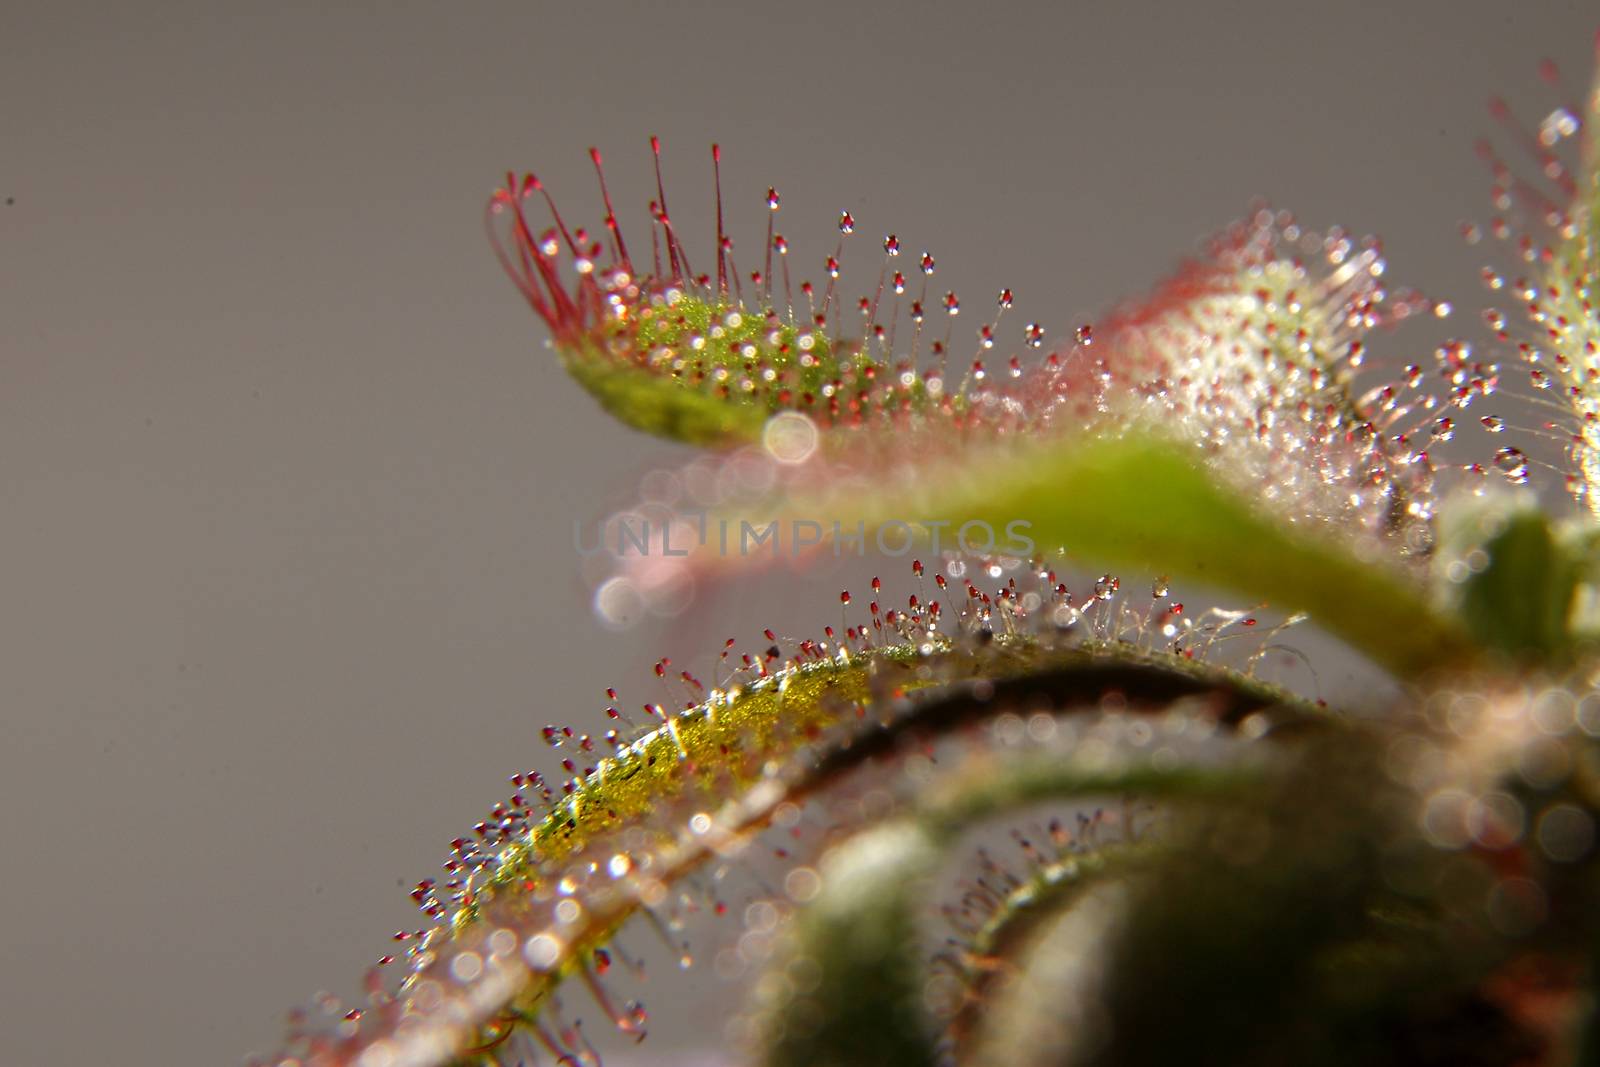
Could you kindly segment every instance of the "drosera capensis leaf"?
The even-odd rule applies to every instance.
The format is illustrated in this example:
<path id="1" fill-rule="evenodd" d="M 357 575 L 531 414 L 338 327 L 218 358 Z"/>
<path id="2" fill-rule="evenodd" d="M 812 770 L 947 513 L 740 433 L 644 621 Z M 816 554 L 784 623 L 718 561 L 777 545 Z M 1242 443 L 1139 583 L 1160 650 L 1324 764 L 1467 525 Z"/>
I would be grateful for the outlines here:
<path id="1" fill-rule="evenodd" d="M 941 781 L 923 812 L 924 826 L 959 825 L 1057 791 L 1164 798 L 1162 829 L 1141 840 L 1100 844 L 1043 867 L 1008 900 L 998 901 L 994 920 L 974 941 L 977 1004 L 967 1000 L 949 1020 L 961 1063 L 1161 1063 L 1180 1058 L 1208 1016 L 1228 1018 L 1228 1025 L 1206 1033 L 1208 1062 L 1239 1046 L 1238 1035 L 1287 1027 L 1259 1046 L 1273 1051 L 1245 1062 L 1318 1062 L 1332 1035 L 1373 1051 L 1409 1047 L 1398 1034 L 1434 1032 L 1441 1003 L 1463 1013 L 1454 1048 L 1472 1048 L 1474 1023 L 1483 1021 L 1473 977 L 1503 958 L 1504 949 L 1470 908 L 1464 916 L 1436 906 L 1425 887 L 1447 877 L 1470 878 L 1473 860 L 1425 842 L 1426 831 L 1407 814 L 1420 798 L 1385 776 L 1373 754 L 1405 732 L 1324 719 L 1326 730 L 1272 747 L 1235 749 L 1228 761 L 1155 767 L 1019 760 L 1002 776 L 977 768 Z M 1174 969 L 1170 950 L 1182 942 L 1208 966 Z M 1515 1029 L 1491 1016 L 1483 1031 L 1510 1040 Z M 1396 880 L 1392 864 L 1403 854 L 1413 877 Z M 1174 983 L 1156 1003 L 1146 995 L 1151 984 Z M 1178 1031 L 1158 1024 L 1180 1014 L 1192 1021 Z M 1323 945 L 1317 953 L 1300 953 L 1301 937 Z M 1309 857 L 1286 865 L 1280 858 L 1304 850 Z M 1121 904 L 1108 912 L 1102 906 L 1108 894 Z M 1159 1006 L 1180 997 L 1182 1008 Z"/>
<path id="2" fill-rule="evenodd" d="M 1555 105 L 1531 130 L 1521 127 L 1504 101 L 1495 100 L 1490 107 L 1496 119 L 1510 130 L 1519 154 L 1529 157 L 1530 167 L 1513 167 L 1485 141 L 1479 148 L 1493 169 L 1495 214 L 1487 227 L 1495 238 L 1514 242 L 1519 254 L 1510 276 L 1494 263 L 1483 268 L 1484 282 L 1497 301 L 1510 294 L 1526 313 L 1527 325 L 1518 327 L 1499 306 L 1485 310 L 1486 323 L 1502 343 L 1513 344 L 1545 406 L 1559 415 L 1541 434 L 1555 430 L 1567 446 L 1572 469 L 1564 472 L 1567 488 L 1582 501 L 1592 517 L 1600 519 L 1600 384 L 1600 178 L 1600 64 L 1588 90 L 1578 101 L 1566 97 L 1559 70 L 1547 61 L 1540 74 L 1559 96 Z M 1517 483 L 1527 483 L 1535 466 L 1546 466 L 1515 445 L 1498 448 L 1494 462 Z M 1508 423 L 1498 414 L 1480 420 L 1495 433 L 1503 432 Z M 1472 224 L 1466 231 L 1471 244 L 1482 239 L 1482 228 Z M 1596 54 L 1600 56 L 1600 33 L 1596 36 Z"/>
<path id="3" fill-rule="evenodd" d="M 396 1067 L 444 1064 L 510 1028 L 561 1049 L 563 1040 L 537 1022 L 545 1000 L 561 981 L 576 977 L 602 996 L 590 961 L 630 916 L 659 906 L 675 883 L 713 857 L 739 855 L 779 806 L 824 791 L 841 776 L 896 753 L 911 737 L 949 735 L 1016 707 L 1095 708 L 1108 693 L 1127 711 L 1158 710 L 1189 700 L 1192 712 L 1226 725 L 1266 708 L 1321 719 L 1328 714 L 1276 689 L 1222 668 L 1133 646 L 1112 644 L 1055 648 L 1019 634 L 966 646 L 897 645 L 790 667 L 682 713 L 605 761 L 520 841 L 511 843 L 449 922 L 434 929 L 412 956 L 414 968 L 393 1001 L 374 1006 L 346 1038 L 320 1040 L 302 1058 L 307 1067 L 378 1063 Z M 643 1018 L 603 1000 L 623 1030 L 642 1030 Z"/>
<path id="4" fill-rule="evenodd" d="M 1151 417 L 1231 466 L 1261 475 L 1302 472 L 1275 482 L 1286 516 L 1344 520 L 1394 533 L 1430 517 L 1431 463 L 1413 439 L 1444 410 L 1469 403 L 1478 382 L 1462 392 L 1457 367 L 1439 367 L 1452 384 L 1441 405 L 1416 391 L 1422 373 L 1394 381 L 1372 379 L 1366 336 L 1439 305 L 1387 282 L 1380 245 L 1334 230 L 1311 232 L 1287 213 L 1261 207 L 1225 230 L 1150 297 L 1114 308 L 1098 329 L 1086 323 L 1046 349 L 1052 331 L 1034 321 L 1021 328 L 1022 352 L 1006 358 L 1001 323 L 1014 302 L 1011 288 L 1001 290 L 970 348 L 953 332 L 963 301 L 929 288 L 936 262 L 926 252 L 912 265 L 894 234 L 885 235 L 876 277 L 855 302 L 846 297 L 840 263 L 857 222 L 844 212 L 822 292 L 803 282 L 798 296 L 789 281 L 788 244 L 772 227 L 780 200 L 770 189 L 762 264 L 743 285 L 723 223 L 720 175 L 717 179 L 716 273 L 695 274 L 667 207 L 654 140 L 658 196 L 650 205 L 652 261 L 632 258 L 605 185 L 598 152 L 591 150 L 605 207 L 606 240 L 569 228 L 538 177 L 509 175 L 489 203 L 488 228 L 505 271 L 550 331 L 550 342 L 569 371 L 612 415 L 639 430 L 722 449 L 758 443 L 768 418 L 786 413 L 810 422 L 823 455 L 921 452 L 933 463 L 953 446 L 1023 435 L 1114 432 L 1131 418 Z M 552 223 L 538 234 L 525 204 L 536 197 L 547 203 Z"/>
<path id="5" fill-rule="evenodd" d="M 984 1019 L 984 1007 L 994 997 L 996 989 L 1019 968 L 1023 951 L 1036 939 L 1040 927 L 1058 919 L 1063 908 L 1071 906 L 1076 897 L 1108 879 L 1125 875 L 1142 863 L 1156 862 L 1161 854 L 1159 845 L 1124 842 L 1100 845 L 1044 862 L 996 902 L 990 915 L 972 937 L 960 970 L 961 998 L 946 1027 L 959 1059 L 976 1039 Z"/>
<path id="6" fill-rule="evenodd" d="M 1155 437 L 1131 434 L 1072 445 L 1008 443 L 1002 448 L 969 451 L 965 461 L 944 467 L 936 480 L 912 481 L 779 501 L 768 512 L 725 516 L 729 524 L 778 522 L 781 528 L 799 518 L 872 531 L 910 516 L 955 530 L 970 522 L 995 531 L 1021 521 L 1041 552 L 1177 576 L 1241 595 L 1262 598 L 1282 612 L 1307 612 L 1314 621 L 1402 678 L 1415 678 L 1472 654 L 1476 645 L 1468 628 L 1430 606 L 1419 575 L 1406 573 L 1362 540 L 1337 541 L 1324 530 L 1285 525 L 1203 470 L 1190 450 Z M 719 565 L 708 553 L 706 567 Z"/>
<path id="7" fill-rule="evenodd" d="M 1471 653 L 1473 646 L 1459 624 L 1434 614 L 1414 584 L 1380 558 L 1364 558 L 1318 531 L 1300 532 L 1270 519 L 1200 470 L 1189 456 L 1161 444 L 1131 437 L 1092 444 L 1077 454 L 1052 453 L 1013 466 L 984 485 L 966 484 L 967 500 L 952 499 L 951 515 L 987 516 L 1003 523 L 1034 508 L 1037 535 L 1044 544 L 1058 544 L 1078 558 L 1105 559 L 1124 566 L 1147 566 L 1230 591 L 1263 598 L 1282 611 L 1305 611 L 1319 624 L 1402 677 L 1416 677 Z"/>
<path id="8" fill-rule="evenodd" d="M 925 961 L 916 930 L 926 906 L 927 887 L 963 832 L 981 820 L 1037 802 L 1134 793 L 1144 797 L 1236 795 L 1259 782 L 1259 774 L 1240 767 L 1157 767 L 1142 763 L 1081 765 L 1060 756 L 1017 760 L 998 766 L 988 761 L 956 773 L 956 781 L 914 818 L 873 825 L 823 856 L 820 895 L 799 917 L 787 937 L 789 959 L 802 961 L 818 979 L 802 992 L 780 983 L 784 994 L 760 1008 L 769 1021 L 783 1020 L 766 1049 L 767 1067 L 804 1067 L 811 1064 L 863 1067 L 881 1063 L 934 1063 L 935 1022 L 924 1008 Z"/>

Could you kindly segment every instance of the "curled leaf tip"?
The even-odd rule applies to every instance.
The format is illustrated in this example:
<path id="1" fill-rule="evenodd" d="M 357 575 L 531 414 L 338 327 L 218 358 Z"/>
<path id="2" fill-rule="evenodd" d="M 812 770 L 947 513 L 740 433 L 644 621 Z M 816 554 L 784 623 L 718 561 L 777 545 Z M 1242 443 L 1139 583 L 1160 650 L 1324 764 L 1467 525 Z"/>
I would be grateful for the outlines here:
<path id="1" fill-rule="evenodd" d="M 605 209 L 603 238 L 569 226 L 537 176 L 510 174 L 489 200 L 488 231 L 502 267 L 546 326 L 565 366 L 613 415 L 639 430 L 700 444 L 719 445 L 755 441 L 767 417 L 781 410 L 800 410 L 829 423 L 860 412 L 859 393 L 872 391 L 875 363 L 861 342 L 845 343 L 828 323 L 843 314 L 842 298 L 831 283 L 820 297 L 808 281 L 800 286 L 801 314 L 789 277 L 787 241 L 771 225 L 780 203 L 775 189 L 768 192 L 768 231 L 761 261 L 765 268 L 741 276 L 733 258 L 733 240 L 723 232 L 719 148 L 713 146 L 714 165 L 718 166 L 715 273 L 696 273 L 669 213 L 659 168 L 659 140 L 651 139 L 657 162 L 657 198 L 651 202 L 651 260 L 634 260 L 612 204 L 598 150 L 590 149 Z M 541 226 L 530 219 L 527 202 L 541 199 L 550 221 Z M 838 274 L 838 252 L 828 260 L 830 279 Z M 774 263 L 782 277 L 782 290 L 774 288 Z"/>

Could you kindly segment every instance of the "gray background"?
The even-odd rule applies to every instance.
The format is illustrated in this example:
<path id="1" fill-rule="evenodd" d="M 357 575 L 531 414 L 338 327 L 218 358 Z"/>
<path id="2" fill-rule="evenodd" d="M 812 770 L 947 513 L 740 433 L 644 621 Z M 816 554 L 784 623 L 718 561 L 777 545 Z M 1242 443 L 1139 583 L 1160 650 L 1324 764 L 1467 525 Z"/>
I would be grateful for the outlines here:
<path id="1" fill-rule="evenodd" d="M 1548 53 L 1581 83 L 1600 11 L 1589 5 L 1496 3 L 1046 3 L 1005 8 L 926 3 L 385 5 L 4 5 L 0 10 L 0 198 L 0 364 L 0 848 L 6 909 L 0 935 L 0 1059 L 7 1063 L 228 1063 L 273 1044 L 282 1010 L 326 986 L 345 991 L 413 914 L 403 888 L 436 868 L 446 840 L 476 819 L 513 769 L 550 761 L 535 733 L 548 720 L 596 726 L 606 684 L 658 700 L 646 676 L 660 653 L 702 668 L 722 637 L 770 624 L 800 631 L 835 617 L 839 574 L 774 577 L 759 595 L 713 597 L 676 625 L 609 635 L 593 621 L 571 547 L 571 523 L 627 501 L 641 474 L 689 454 L 612 426 L 549 359 L 539 326 L 497 271 L 478 227 L 482 200 L 504 167 L 536 167 L 576 217 L 598 219 L 585 148 L 600 145 L 636 244 L 647 237 L 648 134 L 664 137 L 676 221 L 710 262 L 708 142 L 724 143 L 730 220 L 746 248 L 759 246 L 765 186 L 778 185 L 799 266 L 821 264 L 840 208 L 853 210 L 869 247 L 886 230 L 940 257 L 941 279 L 982 307 L 1001 284 L 1019 297 L 1008 343 L 1029 317 L 1061 331 L 1150 282 L 1261 193 L 1320 223 L 1384 234 L 1394 274 L 1474 308 L 1482 301 L 1455 225 L 1488 209 L 1471 141 L 1490 126 L 1481 101 L 1500 89 L 1533 120 L 1548 110 L 1534 67 Z M 660 1018 L 707 987 L 671 975 L 643 991 Z"/>

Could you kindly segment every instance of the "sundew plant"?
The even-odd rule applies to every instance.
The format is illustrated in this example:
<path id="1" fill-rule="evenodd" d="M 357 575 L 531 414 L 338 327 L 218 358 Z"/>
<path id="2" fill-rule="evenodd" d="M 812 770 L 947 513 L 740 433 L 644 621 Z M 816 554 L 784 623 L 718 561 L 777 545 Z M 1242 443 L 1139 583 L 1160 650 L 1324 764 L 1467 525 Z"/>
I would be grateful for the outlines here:
<path id="1" fill-rule="evenodd" d="M 1600 429 L 1600 86 L 1581 96 L 1550 66 L 1545 113 L 1512 117 L 1482 151 L 1492 177 L 1492 215 L 1463 234 L 1491 296 L 1482 320 L 1392 281 L 1378 242 L 1258 205 L 1155 289 L 1086 323 L 1017 322 L 1010 290 L 967 300 L 939 286 L 934 258 L 840 216 L 836 249 L 813 282 L 791 263 L 776 190 L 766 192 L 765 238 L 737 248 L 724 224 L 718 148 L 710 153 L 718 208 L 714 244 L 676 229 L 659 173 L 647 220 L 619 218 L 593 151 L 603 218 L 578 227 L 532 175 L 508 174 L 485 211 L 493 250 L 577 384 L 628 426 L 702 447 L 707 456 L 591 537 L 609 563 L 595 606 L 614 620 L 781 559 L 794 565 L 866 546 L 904 562 L 868 588 L 839 591 L 839 623 L 801 640 L 774 630 L 727 644 L 709 677 L 658 660 L 659 696 L 642 706 L 616 697 L 587 723 L 540 725 L 566 777 L 512 771 L 507 798 L 453 842 L 442 871 L 415 884 L 422 919 L 369 974 L 365 1004 L 322 1003 L 296 1017 L 278 1067 L 590 1064 L 651 1025 L 622 935 L 657 936 L 735 982 L 744 1005 L 726 1034 L 738 1061 L 782 1067 L 872 1064 L 1555 1064 L 1600 1062 Z M 1259 669 L 1313 626 L 1362 655 L 1390 681 L 1339 707 Z M 708 914 L 715 944 L 682 948 L 685 916 Z"/>

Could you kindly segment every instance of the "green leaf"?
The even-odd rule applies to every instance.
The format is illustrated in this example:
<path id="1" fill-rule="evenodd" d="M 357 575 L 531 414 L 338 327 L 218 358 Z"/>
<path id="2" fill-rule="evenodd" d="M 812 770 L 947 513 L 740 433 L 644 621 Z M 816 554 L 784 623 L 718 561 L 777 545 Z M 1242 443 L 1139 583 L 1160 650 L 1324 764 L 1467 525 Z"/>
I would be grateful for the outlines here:
<path id="1" fill-rule="evenodd" d="M 1600 518 L 1600 451 L 1589 425 L 1600 412 L 1600 388 L 1595 377 L 1600 346 L 1600 311 L 1595 302 L 1600 290 L 1600 72 L 1580 114 L 1571 127 L 1551 127 L 1566 136 L 1581 128 L 1581 156 L 1574 197 L 1566 207 L 1564 223 L 1555 229 L 1553 246 L 1544 250 L 1543 284 L 1526 308 L 1547 354 L 1535 357 L 1537 372 L 1550 378 L 1572 410 L 1573 422 L 1562 429 L 1575 431 L 1571 454 L 1575 466 L 1574 479 L 1592 516 Z"/>
<path id="2" fill-rule="evenodd" d="M 1150 437 L 1131 435 L 1114 439 L 1028 444 L 1015 442 L 970 453 L 934 478 L 895 485 L 888 480 L 848 487 L 821 498 L 787 500 L 781 520 L 800 517 L 850 527 L 863 520 L 868 531 L 901 522 L 940 523 L 955 531 L 965 522 L 982 522 L 998 534 L 1013 524 L 1046 555 L 1059 550 L 1069 558 L 1098 566 L 1142 568 L 1216 587 L 1285 612 L 1308 612 L 1313 620 L 1401 677 L 1416 676 L 1470 656 L 1474 646 L 1458 623 L 1435 612 L 1426 601 L 1420 579 L 1402 573 L 1386 555 L 1383 542 L 1337 541 L 1327 529 L 1296 526 L 1274 518 L 1204 472 L 1197 451 Z"/>
<path id="3" fill-rule="evenodd" d="M 982 763 L 927 804 L 918 820 L 885 824 L 863 831 L 828 853 L 821 862 L 819 895 L 796 916 L 789 944 L 777 971 L 788 979 L 770 986 L 780 991 L 761 1006 L 769 1035 L 765 1062 L 770 1067 L 876 1067 L 881 1064 L 916 1065 L 936 1063 L 935 1028 L 922 1005 L 927 972 L 919 919 L 926 911 L 929 884 L 963 832 L 981 820 L 1039 801 L 1135 791 L 1144 796 L 1237 796 L 1260 783 L 1259 771 L 1219 768 L 1156 768 L 1140 762 L 1123 766 L 1084 766 L 1069 760 L 1036 758 L 1006 764 L 999 775 Z"/>
<path id="4" fill-rule="evenodd" d="M 796 917 L 792 950 L 783 973 L 791 977 L 780 1000 L 766 1006 L 770 1038 L 766 1055 L 767 1067 L 918 1067 L 937 1063 L 933 1026 L 922 1007 L 923 951 L 917 922 L 930 878 L 941 855 L 930 836 L 913 825 L 893 824 L 865 831 L 829 852 L 821 866 L 821 890 L 815 901 Z"/>
<path id="5" fill-rule="evenodd" d="M 1457 587 L 1450 599 L 1475 639 L 1514 658 L 1546 660 L 1564 655 L 1571 643 L 1570 621 L 1582 569 L 1579 560 L 1555 537 L 1547 517 L 1530 504 L 1502 500 L 1459 508 L 1445 517 L 1440 557 L 1446 588 Z"/>
<path id="6" fill-rule="evenodd" d="M 592 345 L 583 342 L 570 354 L 563 350 L 564 363 L 571 375 L 614 417 L 633 428 L 654 435 L 702 446 L 732 446 L 757 440 L 769 411 L 752 404 L 739 404 L 690 387 L 674 379 L 621 361 L 603 359 L 591 352 Z"/>

